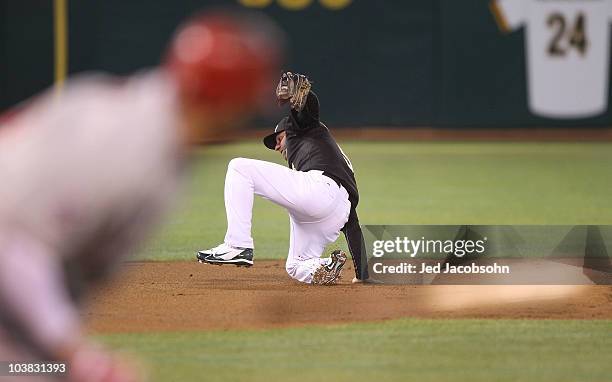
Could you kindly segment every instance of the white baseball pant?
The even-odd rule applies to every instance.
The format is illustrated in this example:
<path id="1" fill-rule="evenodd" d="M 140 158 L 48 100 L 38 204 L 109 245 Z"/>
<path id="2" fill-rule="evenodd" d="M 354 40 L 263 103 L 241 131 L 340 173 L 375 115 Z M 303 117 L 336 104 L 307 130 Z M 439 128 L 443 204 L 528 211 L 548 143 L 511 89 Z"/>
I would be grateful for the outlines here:
<path id="1" fill-rule="evenodd" d="M 290 243 L 286 267 L 288 274 L 293 278 L 305 283 L 310 283 L 315 270 L 322 265 L 329 263 L 329 258 L 320 258 L 326 245 L 336 240 L 342 228 L 347 222 L 351 207 L 347 191 L 328 177 L 323 175 L 322 171 L 313 170 L 306 172 L 296 171 L 274 163 L 246 158 L 234 158 L 229 163 L 225 181 L 224 197 L 228 225 L 224 243 L 234 247 L 254 248 L 251 232 L 252 214 L 254 195 L 258 195 L 283 207 L 288 211 L 290 219 Z"/>

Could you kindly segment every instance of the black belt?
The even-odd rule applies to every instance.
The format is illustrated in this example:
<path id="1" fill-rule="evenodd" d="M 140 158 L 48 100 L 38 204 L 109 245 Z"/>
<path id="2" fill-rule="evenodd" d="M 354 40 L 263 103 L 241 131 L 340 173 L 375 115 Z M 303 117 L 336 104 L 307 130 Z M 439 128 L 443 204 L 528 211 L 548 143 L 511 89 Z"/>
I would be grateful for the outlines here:
<path id="1" fill-rule="evenodd" d="M 323 175 L 331 179 L 337 184 L 339 188 L 343 186 L 342 185 L 340 181 L 336 176 L 329 173 L 325 171 L 324 170 Z"/>

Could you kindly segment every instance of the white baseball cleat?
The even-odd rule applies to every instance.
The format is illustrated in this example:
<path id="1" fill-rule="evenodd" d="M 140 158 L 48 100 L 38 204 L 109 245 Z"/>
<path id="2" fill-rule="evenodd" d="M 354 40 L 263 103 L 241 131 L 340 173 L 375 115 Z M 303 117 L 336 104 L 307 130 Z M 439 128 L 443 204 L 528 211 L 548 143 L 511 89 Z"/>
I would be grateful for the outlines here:
<path id="1" fill-rule="evenodd" d="M 198 251 L 196 255 L 198 262 L 202 263 L 217 264 L 215 265 L 231 264 L 239 266 L 249 267 L 253 265 L 253 248 L 243 248 L 233 247 L 223 243 L 211 249 Z"/>

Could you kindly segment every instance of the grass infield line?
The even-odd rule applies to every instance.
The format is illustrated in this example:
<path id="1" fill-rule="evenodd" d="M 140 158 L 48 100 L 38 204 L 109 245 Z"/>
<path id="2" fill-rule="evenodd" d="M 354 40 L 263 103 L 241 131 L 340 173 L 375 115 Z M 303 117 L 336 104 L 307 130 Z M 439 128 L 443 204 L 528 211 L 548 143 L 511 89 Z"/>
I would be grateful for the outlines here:
<path id="1" fill-rule="evenodd" d="M 343 381 L 368 381 L 374 379 L 389 381 L 417 380 L 421 381 L 607 381 L 612 371 L 609 361 L 609 350 L 612 345 L 611 321 L 537 320 L 444 320 L 402 319 L 384 322 L 320 326 L 267 330 L 246 330 L 111 335 L 99 337 L 110 346 L 134 352 L 144 359 L 151 371 L 154 381 L 174 380 L 191 381 L 234 381 L 238 380 L 261 381 L 275 380 L 292 381 L 326 380 Z"/>

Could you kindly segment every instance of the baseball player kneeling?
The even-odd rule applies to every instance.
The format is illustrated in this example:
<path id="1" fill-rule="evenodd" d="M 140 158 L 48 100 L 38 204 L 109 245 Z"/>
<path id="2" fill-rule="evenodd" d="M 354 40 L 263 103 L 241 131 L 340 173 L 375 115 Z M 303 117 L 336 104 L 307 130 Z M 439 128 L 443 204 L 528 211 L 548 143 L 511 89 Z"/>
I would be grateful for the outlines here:
<path id="1" fill-rule="evenodd" d="M 279 103 L 290 103 L 290 114 L 279 122 L 274 132 L 264 138 L 264 146 L 279 152 L 288 163 L 289 168 L 271 162 L 242 158 L 236 158 L 230 161 L 226 175 L 224 195 L 228 225 L 224 242 L 217 247 L 197 252 L 197 259 L 201 262 L 216 264 L 231 264 L 248 267 L 253 264 L 253 239 L 251 235 L 252 214 L 254 195 L 258 195 L 285 208 L 290 215 L 290 244 L 286 268 L 291 277 L 304 283 L 321 284 L 334 284 L 339 280 L 342 267 L 346 261 L 346 254 L 339 250 L 333 251 L 329 258 L 321 258 L 326 245 L 335 241 L 342 230 L 345 235 L 355 268 L 354 282 L 369 282 L 364 242 L 356 211 L 359 195 L 351 163 L 319 118 L 319 102 L 317 96 L 310 90 L 311 86 L 307 76 L 287 72 L 282 75 L 276 91 Z"/>

